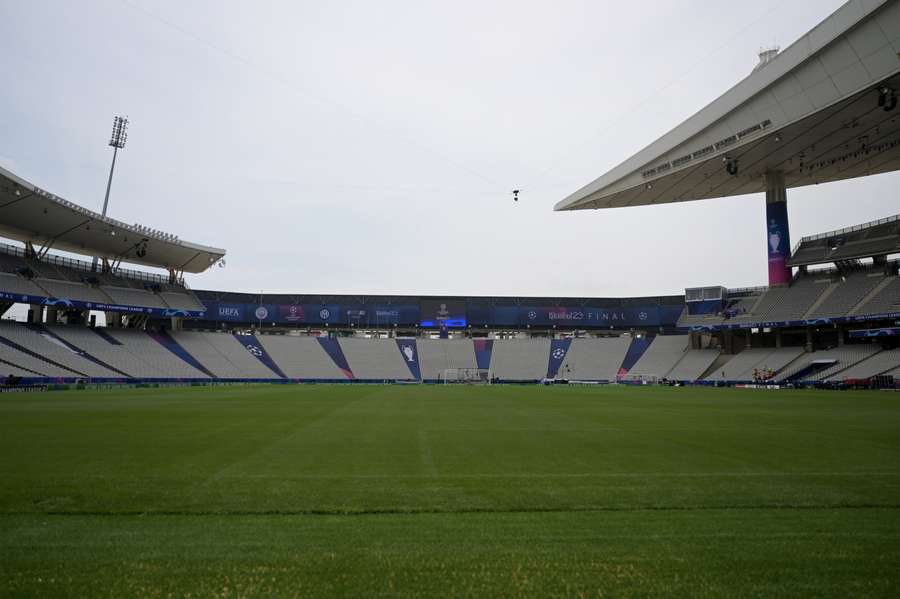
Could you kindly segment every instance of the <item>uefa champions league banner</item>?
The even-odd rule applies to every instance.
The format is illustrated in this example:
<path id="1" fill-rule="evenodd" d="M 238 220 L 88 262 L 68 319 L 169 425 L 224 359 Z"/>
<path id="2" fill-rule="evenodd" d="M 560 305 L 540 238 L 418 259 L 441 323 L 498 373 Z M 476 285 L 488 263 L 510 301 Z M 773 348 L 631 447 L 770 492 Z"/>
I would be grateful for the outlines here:
<path id="1" fill-rule="evenodd" d="M 413 378 L 417 380 L 421 380 L 420 368 L 416 340 L 409 338 L 401 338 L 396 340 L 397 345 L 403 359 L 410 371 Z"/>
<path id="2" fill-rule="evenodd" d="M 555 378 L 571 346 L 572 338 L 568 339 L 552 339 L 550 349 L 547 373 L 547 378 Z M 564 378 L 567 373 L 563 373 Z"/>
<path id="3" fill-rule="evenodd" d="M 576 307 L 529 307 L 519 308 L 519 325 L 545 326 L 559 325 L 566 326 L 600 327 L 621 326 L 658 326 L 662 324 L 660 317 L 660 310 L 658 306 L 653 307 L 608 309 Z M 677 316 L 672 322 L 677 321 Z"/>
<path id="4" fill-rule="evenodd" d="M 468 309 L 469 322 L 475 326 L 483 325 L 498 326 L 525 326 L 530 325 L 544 327 L 556 325 L 565 326 L 573 326 L 589 328 L 616 326 L 675 326 L 684 306 L 655 306 L 608 309 L 563 306 L 551 307 L 494 307 L 470 305 Z"/>
<path id="5" fill-rule="evenodd" d="M 476 360 L 476 365 L 478 369 L 489 370 L 490 368 L 493 345 L 493 340 L 487 339 L 474 339 L 473 342 Z"/>
<path id="6" fill-rule="evenodd" d="M 771 202 L 766 204 L 766 215 L 768 226 L 767 230 L 769 282 L 770 285 L 786 284 L 791 281 L 791 269 L 786 264 L 791 252 L 788 224 L 787 202 Z"/>
<path id="7" fill-rule="evenodd" d="M 418 305 L 388 305 L 367 304 L 360 306 L 345 306 L 341 309 L 346 316 L 346 323 L 358 326 L 369 326 L 382 327 L 392 325 L 415 325 L 419 323 L 420 311 Z"/>
<path id="8" fill-rule="evenodd" d="M 237 303 L 205 301 L 206 319 L 228 322 L 243 323 L 264 322 L 282 324 L 324 325 L 389 326 L 394 324 L 403 325 L 414 325 L 418 323 L 419 315 L 419 307 L 414 305 L 359 305 L 355 306 L 330 304 L 269 304 Z"/>
<path id="9" fill-rule="evenodd" d="M 354 380 L 355 376 L 350 367 L 349 364 L 337 339 L 326 337 L 318 337 L 317 340 L 320 346 L 323 350 L 332 360 L 335 365 L 345 376 L 349 380 Z"/>
<path id="10" fill-rule="evenodd" d="M 249 353 L 255 357 L 273 372 L 282 378 L 287 378 L 283 372 L 270 356 L 255 335 L 243 335 L 234 333 L 233 336 Z"/>
<path id="11" fill-rule="evenodd" d="M 154 308 L 119 304 L 88 302 L 63 298 L 47 298 L 47 297 L 0 292 L 0 299 L 25 304 L 37 304 L 51 308 L 66 309 L 91 310 L 109 312 L 115 312 L 131 314 L 141 314 L 165 317 L 201 318 L 206 314 L 202 311 L 194 311 L 166 308 Z"/>
<path id="12" fill-rule="evenodd" d="M 205 316 L 207 320 L 238 323 L 250 323 L 259 322 L 280 324 L 384 327 L 393 325 L 433 327 L 495 326 L 524 326 L 549 327 L 553 325 L 590 328 L 611 327 L 674 326 L 684 306 L 654 306 L 611 309 L 562 306 L 554 307 L 523 307 L 519 306 L 497 307 L 474 305 L 465 307 L 462 302 L 430 300 L 423 303 L 424 312 L 416 305 L 403 305 L 271 304 L 235 303 L 207 301 Z M 202 312 L 194 317 L 204 317 Z"/>

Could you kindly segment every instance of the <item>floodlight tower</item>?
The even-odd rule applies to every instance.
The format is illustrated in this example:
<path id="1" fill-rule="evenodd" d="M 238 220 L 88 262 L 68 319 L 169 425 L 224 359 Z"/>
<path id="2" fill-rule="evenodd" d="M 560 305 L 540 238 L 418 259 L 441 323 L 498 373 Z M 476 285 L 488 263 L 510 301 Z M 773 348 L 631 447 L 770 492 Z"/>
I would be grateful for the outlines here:
<path id="1" fill-rule="evenodd" d="M 128 121 L 127 117 L 115 116 L 110 140 L 108 145 L 114 148 L 114 152 L 111 165 L 102 211 L 103 218 L 107 215 L 108 204 L 118 149 L 124 149 L 127 138 L 127 133 Z M 95 256 L 92 262 L 92 270 L 96 271 L 97 264 L 98 260 Z"/>
<path id="2" fill-rule="evenodd" d="M 109 175 L 108 182 L 102 212 L 102 216 L 106 217 L 111 186 L 116 160 L 118 149 L 124 149 L 127 139 L 127 129 L 129 121 L 127 117 L 115 116 L 109 146 L 114 147 L 114 152 Z"/>

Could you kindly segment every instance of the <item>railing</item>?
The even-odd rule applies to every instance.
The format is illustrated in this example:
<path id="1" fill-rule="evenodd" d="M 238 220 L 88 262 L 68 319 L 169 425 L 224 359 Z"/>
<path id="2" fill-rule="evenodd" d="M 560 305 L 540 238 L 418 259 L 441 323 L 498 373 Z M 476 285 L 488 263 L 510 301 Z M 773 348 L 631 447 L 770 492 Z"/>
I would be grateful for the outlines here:
<path id="1" fill-rule="evenodd" d="M 769 286 L 757 286 L 753 287 L 745 287 L 729 289 L 727 291 L 728 296 L 742 293 L 752 294 L 757 293 L 763 293 L 769 290 Z"/>
<path id="2" fill-rule="evenodd" d="M 76 259 L 48 254 L 39 260 L 40 262 L 84 272 L 88 274 L 109 274 L 117 277 L 144 282 L 164 284 L 170 284 L 168 276 L 118 267 L 105 273 L 94 271 L 92 263 Z M 17 257 L 25 259 L 29 257 L 23 248 L 0 242 L 0 252 Z M 188 287 L 181 277 L 175 281 L 179 286 Z"/>
<path id="3" fill-rule="evenodd" d="M 803 237 L 793 248 L 792 256 L 804 242 L 814 241 L 859 231 L 881 225 L 900 221 L 900 214 L 857 225 L 841 229 Z"/>

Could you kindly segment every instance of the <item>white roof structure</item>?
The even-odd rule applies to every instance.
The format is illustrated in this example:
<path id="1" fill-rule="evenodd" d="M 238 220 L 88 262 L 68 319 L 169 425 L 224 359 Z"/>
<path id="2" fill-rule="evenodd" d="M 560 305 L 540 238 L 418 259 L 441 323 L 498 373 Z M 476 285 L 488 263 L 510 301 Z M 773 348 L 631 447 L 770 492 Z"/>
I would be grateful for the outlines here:
<path id="1" fill-rule="evenodd" d="M 181 240 L 177 236 L 137 225 L 130 225 L 101 215 L 44 190 L 0 167 L 0 236 L 24 242 L 29 242 L 38 247 L 50 248 L 117 261 L 192 273 L 203 272 L 222 258 L 227 251 Z"/>
<path id="2" fill-rule="evenodd" d="M 900 0 L 850 0 L 791 46 L 776 55 L 761 56 L 761 63 L 743 80 L 681 124 L 609 172 L 557 203 L 554 210 L 600 209 L 718 198 L 766 191 L 765 172 L 782 171 L 788 188 L 894 171 L 900 168 L 900 105 L 891 110 L 900 94 Z"/>

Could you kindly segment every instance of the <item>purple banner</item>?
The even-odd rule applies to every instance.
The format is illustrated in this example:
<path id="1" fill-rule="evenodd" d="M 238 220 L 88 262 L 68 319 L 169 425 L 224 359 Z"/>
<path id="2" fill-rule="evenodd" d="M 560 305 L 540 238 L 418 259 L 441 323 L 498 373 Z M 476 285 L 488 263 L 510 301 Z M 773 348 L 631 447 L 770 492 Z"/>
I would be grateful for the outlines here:
<path id="1" fill-rule="evenodd" d="M 640 337 L 633 337 L 622 363 L 618 371 L 618 377 L 624 377 L 643 355 L 655 337 L 645 335 Z"/>
<path id="2" fill-rule="evenodd" d="M 791 280 L 791 269 L 786 263 L 790 255 L 790 239 L 788 222 L 787 203 L 783 201 L 771 202 L 766 204 L 768 262 L 769 280 L 770 285 L 788 284 Z"/>
<path id="3" fill-rule="evenodd" d="M 324 337 L 318 337 L 317 339 L 320 345 L 326 353 L 349 380 L 356 379 L 352 371 L 344 354 L 340 345 L 336 339 Z"/>
<path id="4" fill-rule="evenodd" d="M 490 368 L 493 345 L 493 340 L 487 339 L 474 339 L 473 342 L 477 368 L 485 370 L 489 370 Z"/>

